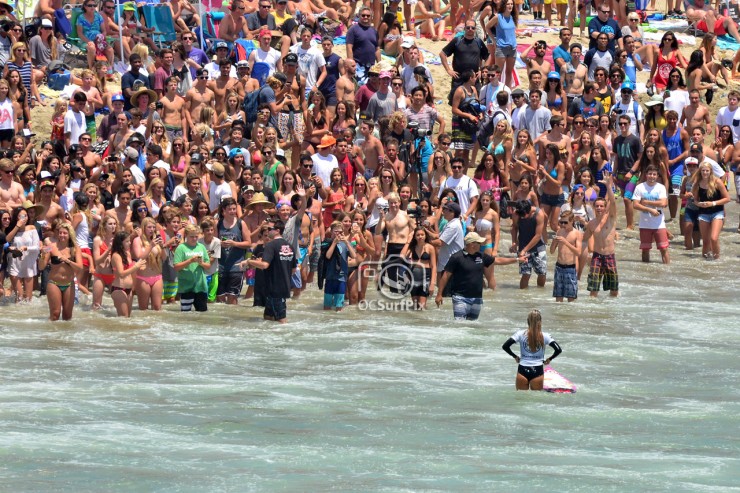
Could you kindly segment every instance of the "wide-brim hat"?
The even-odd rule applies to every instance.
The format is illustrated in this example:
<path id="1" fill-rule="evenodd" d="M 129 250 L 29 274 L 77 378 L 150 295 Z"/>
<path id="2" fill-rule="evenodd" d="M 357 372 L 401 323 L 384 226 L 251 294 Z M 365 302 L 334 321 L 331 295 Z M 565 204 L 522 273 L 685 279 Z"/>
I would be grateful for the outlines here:
<path id="1" fill-rule="evenodd" d="M 6 2 L 0 1 L 0 6 L 4 7 L 8 12 L 9 13 L 13 12 L 14 11 L 14 7 L 13 6 Z"/>
<path id="2" fill-rule="evenodd" d="M 150 103 L 155 103 L 158 99 L 156 92 L 150 89 L 143 87 L 133 93 L 130 99 L 131 105 L 135 107 L 138 106 L 138 100 L 139 96 L 145 93 L 149 94 Z"/>
<path id="3" fill-rule="evenodd" d="M 253 198 L 245 207 L 246 209 L 250 209 L 254 206 L 259 205 L 273 206 L 274 204 L 267 199 L 264 193 L 259 192 L 254 194 Z"/>
<path id="4" fill-rule="evenodd" d="M 22 208 L 28 211 L 34 209 L 37 216 L 43 212 L 44 211 L 44 207 L 42 205 L 38 204 L 34 204 L 30 201 L 29 200 L 25 200 L 22 204 Z"/>

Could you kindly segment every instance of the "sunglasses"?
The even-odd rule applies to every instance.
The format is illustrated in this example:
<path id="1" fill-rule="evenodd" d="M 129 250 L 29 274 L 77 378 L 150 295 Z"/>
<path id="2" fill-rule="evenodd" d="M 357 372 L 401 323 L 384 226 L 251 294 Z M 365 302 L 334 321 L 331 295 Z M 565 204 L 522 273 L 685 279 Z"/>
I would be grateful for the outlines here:
<path id="1" fill-rule="evenodd" d="M 301 168 L 308 169 L 313 167 L 313 164 L 305 164 L 301 166 L 303 167 Z"/>
<path id="2" fill-rule="evenodd" d="M 182 37 L 182 41 L 194 41 L 194 38 L 189 36 L 185 36 L 187 37 Z"/>
<path id="3" fill-rule="evenodd" d="M 387 176 L 382 176 L 382 179 L 386 180 L 385 179 L 391 180 L 394 177 L 390 176 L 389 176 L 385 175 Z"/>
<path id="4" fill-rule="evenodd" d="M 206 76 L 200 75 L 202 76 L 198 76 L 197 78 L 203 80 L 207 80 L 208 78 L 208 76 Z"/>
<path id="5" fill-rule="evenodd" d="M 447 146 L 451 145 L 451 142 L 441 142 L 438 144 L 442 145 Z"/>
<path id="6" fill-rule="evenodd" d="M 271 151 L 263 151 L 262 154 L 265 155 L 271 155 L 274 153 Z"/>
<path id="7" fill-rule="evenodd" d="M 392 86 L 395 87 L 402 87 L 402 83 L 392 83 Z"/>
<path id="8" fill-rule="evenodd" d="M 629 123 L 625 122 L 621 122 L 620 121 L 619 126 L 629 126 Z"/>
<path id="9" fill-rule="evenodd" d="M 465 26 L 465 30 L 476 30 L 476 27 L 474 26 Z"/>
<path id="10" fill-rule="evenodd" d="M 91 139 L 91 137 L 80 137 L 79 140 L 82 141 L 90 141 Z"/>
<path id="11" fill-rule="evenodd" d="M 632 22 L 636 22 L 640 19 L 630 18 L 629 21 Z"/>
<path id="12" fill-rule="evenodd" d="M 567 225 L 570 223 L 567 221 L 559 221 L 559 225 Z"/>
<path id="13" fill-rule="evenodd" d="M 609 10 L 600 10 L 601 13 L 610 14 L 611 11 Z"/>
<path id="14" fill-rule="evenodd" d="M 364 187 L 365 185 L 366 184 L 359 182 L 361 183 L 355 183 L 355 187 Z"/>
<path id="15" fill-rule="evenodd" d="M 451 166 L 451 169 L 462 169 L 462 166 Z"/>
<path id="16" fill-rule="evenodd" d="M 583 192 L 574 192 L 574 195 L 578 196 L 582 196 L 586 194 Z"/>

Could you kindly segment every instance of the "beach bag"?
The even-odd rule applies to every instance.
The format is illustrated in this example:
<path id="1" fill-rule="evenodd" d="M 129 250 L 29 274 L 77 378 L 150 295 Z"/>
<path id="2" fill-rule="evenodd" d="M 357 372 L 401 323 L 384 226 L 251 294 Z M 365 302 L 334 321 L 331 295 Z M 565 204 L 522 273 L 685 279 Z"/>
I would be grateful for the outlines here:
<path id="1" fill-rule="evenodd" d="M 61 72 L 50 73 L 47 78 L 47 84 L 50 89 L 57 91 L 62 91 L 66 86 L 70 84 L 71 78 L 71 72 L 65 69 Z"/>
<path id="2" fill-rule="evenodd" d="M 342 35 L 344 25 L 340 21 L 324 18 L 318 24 L 318 30 L 322 38 L 325 36 L 328 36 L 332 38 L 335 38 Z"/>

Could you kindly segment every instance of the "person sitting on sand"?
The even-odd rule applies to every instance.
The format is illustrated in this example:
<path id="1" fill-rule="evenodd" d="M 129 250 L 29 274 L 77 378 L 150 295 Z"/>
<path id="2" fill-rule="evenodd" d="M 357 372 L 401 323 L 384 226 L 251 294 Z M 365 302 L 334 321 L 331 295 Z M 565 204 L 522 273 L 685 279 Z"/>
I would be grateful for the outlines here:
<path id="1" fill-rule="evenodd" d="M 693 0 L 694 5 L 687 6 L 686 14 L 689 22 L 695 22 L 695 27 L 703 32 L 710 33 L 720 36 L 730 33 L 735 39 L 740 44 L 740 34 L 738 30 L 736 22 L 730 17 L 720 15 L 703 0 Z"/>

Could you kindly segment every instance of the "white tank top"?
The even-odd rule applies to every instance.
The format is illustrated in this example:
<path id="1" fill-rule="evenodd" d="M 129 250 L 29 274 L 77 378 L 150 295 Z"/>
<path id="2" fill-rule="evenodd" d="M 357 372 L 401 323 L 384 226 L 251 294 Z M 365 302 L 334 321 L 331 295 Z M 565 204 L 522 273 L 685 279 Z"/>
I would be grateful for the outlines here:
<path id="1" fill-rule="evenodd" d="M 87 217 L 83 212 L 82 214 L 82 221 L 78 225 L 75 231 L 76 236 L 78 245 L 82 248 L 87 248 L 90 241 L 89 232 L 89 228 L 88 224 Z"/>
<path id="2" fill-rule="evenodd" d="M 13 130 L 15 123 L 14 111 L 12 101 L 7 97 L 4 102 L 0 102 L 0 130 Z"/>

